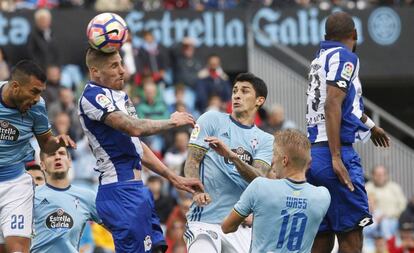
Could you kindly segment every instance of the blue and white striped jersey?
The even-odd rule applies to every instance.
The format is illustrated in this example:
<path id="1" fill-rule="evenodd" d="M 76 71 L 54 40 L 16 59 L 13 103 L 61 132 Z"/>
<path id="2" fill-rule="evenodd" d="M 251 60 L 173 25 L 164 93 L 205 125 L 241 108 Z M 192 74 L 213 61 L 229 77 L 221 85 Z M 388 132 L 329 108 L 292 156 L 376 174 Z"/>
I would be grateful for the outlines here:
<path id="1" fill-rule="evenodd" d="M 359 140 L 365 139 L 369 134 L 368 128 L 362 123 L 360 119 L 364 110 L 362 98 L 362 87 L 358 76 L 360 66 L 358 57 L 341 43 L 334 41 L 323 41 L 315 59 L 312 61 L 309 74 L 309 79 L 310 83 L 307 92 L 307 111 L 306 115 L 308 134 L 311 143 L 314 143 L 328 140 L 325 124 L 325 113 L 324 108 L 327 92 L 327 81 L 333 83 L 339 88 L 347 93 L 342 105 L 342 119 L 340 133 L 341 142 L 346 143 L 353 143 Z"/>
<path id="2" fill-rule="evenodd" d="M 106 116 L 115 111 L 120 111 L 133 117 L 137 117 L 135 109 L 131 101 L 124 91 L 120 90 L 114 90 L 101 86 L 98 84 L 90 81 L 86 85 L 82 95 L 79 101 L 79 109 L 78 111 L 83 129 L 88 138 L 93 153 L 97 161 L 97 171 L 101 173 L 100 178 L 100 184 L 106 184 L 134 179 L 134 169 L 141 169 L 141 158 L 143 154 L 142 146 L 139 138 L 130 136 L 122 132 L 112 128 L 104 123 Z"/>
<path id="3" fill-rule="evenodd" d="M 34 151 L 30 143 L 30 139 L 35 135 L 39 136 L 49 132 L 50 128 L 44 100 L 41 98 L 39 102 L 34 105 L 25 113 L 21 113 L 18 109 L 8 107 L 3 101 L 1 95 L 2 89 L 7 82 L 0 82 L 0 182 L 16 178 L 24 173 L 25 163 L 34 159 Z"/>

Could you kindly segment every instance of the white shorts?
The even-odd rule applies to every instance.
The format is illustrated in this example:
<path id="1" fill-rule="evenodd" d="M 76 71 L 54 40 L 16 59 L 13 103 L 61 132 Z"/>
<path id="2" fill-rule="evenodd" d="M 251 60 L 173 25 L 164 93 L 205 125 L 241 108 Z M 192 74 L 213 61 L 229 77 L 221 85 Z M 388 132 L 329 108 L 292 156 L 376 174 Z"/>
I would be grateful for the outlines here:
<path id="1" fill-rule="evenodd" d="M 187 246 L 188 253 L 197 253 L 191 251 L 191 247 L 197 244 L 197 239 L 201 238 L 208 238 L 211 243 L 215 247 L 215 252 L 211 252 L 203 251 L 203 253 L 248 253 L 250 248 L 251 238 L 251 228 L 247 227 L 240 226 L 237 231 L 233 233 L 225 234 L 222 232 L 220 224 L 212 224 L 200 222 L 188 222 L 187 229 L 184 234 L 184 238 L 186 242 Z"/>
<path id="2" fill-rule="evenodd" d="M 32 234 L 33 222 L 34 186 L 32 177 L 29 174 L 26 173 L 12 180 L 8 181 L 0 182 L 0 244 L 5 244 L 5 238 L 9 236 L 17 236 L 30 238 Z"/>

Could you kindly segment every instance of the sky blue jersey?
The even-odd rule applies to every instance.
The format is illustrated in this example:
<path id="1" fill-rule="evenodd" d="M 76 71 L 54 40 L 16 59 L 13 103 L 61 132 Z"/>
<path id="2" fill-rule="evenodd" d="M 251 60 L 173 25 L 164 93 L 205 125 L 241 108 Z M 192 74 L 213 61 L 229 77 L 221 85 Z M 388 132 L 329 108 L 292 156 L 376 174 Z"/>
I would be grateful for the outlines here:
<path id="1" fill-rule="evenodd" d="M 340 137 L 342 143 L 353 143 L 360 140 L 365 140 L 369 135 L 368 128 L 364 125 L 360 119 L 364 111 L 364 106 L 362 96 L 362 86 L 359 77 L 359 72 L 360 64 L 357 55 L 350 51 L 344 44 L 334 41 L 323 41 L 315 59 L 311 63 L 309 75 L 309 85 L 307 93 L 307 111 L 306 115 L 308 134 L 309 140 L 313 143 L 327 141 L 327 133 L 325 123 L 325 112 L 324 108 L 327 94 L 327 85 L 333 85 L 346 93 L 342 106 Z"/>
<path id="2" fill-rule="evenodd" d="M 231 210 L 234 205 L 239 199 L 241 194 L 249 183 L 243 179 L 237 170 L 234 164 L 216 153 L 215 151 L 209 148 L 208 143 L 204 141 L 205 137 L 214 136 L 220 139 L 237 154 L 245 162 L 252 165 L 255 160 L 270 165 L 272 160 L 273 144 L 274 137 L 254 126 L 245 126 L 236 121 L 228 114 L 215 111 L 209 111 L 200 116 L 190 138 L 190 146 L 207 150 L 206 154 L 200 165 L 200 179 L 204 185 L 206 192 L 212 197 L 212 202 L 208 205 L 204 207 L 200 207 L 193 203 L 187 216 L 189 221 L 200 221 L 208 223 L 221 223 Z"/>
<path id="3" fill-rule="evenodd" d="M 317 187 L 305 182 L 295 182 L 288 179 L 276 180 L 259 177 L 250 183 L 233 209 L 242 216 L 246 217 L 253 212 L 253 226 L 251 252 L 281 252 L 285 253 L 294 252 L 310 252 L 315 237 L 318 231 L 319 226 L 329 207 L 331 198 L 328 190 L 324 187 Z"/>
<path id="4" fill-rule="evenodd" d="M 34 151 L 30 144 L 30 139 L 35 135 L 42 135 L 47 133 L 50 131 L 50 127 L 44 101 L 42 98 L 25 113 L 21 113 L 18 109 L 7 106 L 2 99 L 2 96 L 0 95 L 0 182 L 13 179 L 23 174 L 24 173 L 25 163 L 34 159 Z M 0 94 L 1 94 L 4 86 L 7 82 L 0 82 Z"/>
<path id="5" fill-rule="evenodd" d="M 34 212 L 34 231 L 35 235 L 32 241 L 31 253 L 46 253 L 50 252 L 69 253 L 77 253 L 81 236 L 85 225 L 87 221 L 92 220 L 98 223 L 101 223 L 95 207 L 95 193 L 91 190 L 71 185 L 65 189 L 56 188 L 48 184 L 36 187 L 35 191 Z"/>

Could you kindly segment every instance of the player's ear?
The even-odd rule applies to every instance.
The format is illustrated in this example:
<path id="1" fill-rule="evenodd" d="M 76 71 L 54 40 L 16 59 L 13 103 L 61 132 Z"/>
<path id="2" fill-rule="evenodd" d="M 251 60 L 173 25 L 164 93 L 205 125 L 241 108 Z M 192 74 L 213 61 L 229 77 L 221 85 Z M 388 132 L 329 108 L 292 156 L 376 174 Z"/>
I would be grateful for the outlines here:
<path id="1" fill-rule="evenodd" d="M 260 96 L 256 98 L 256 106 L 259 107 L 263 105 L 265 101 L 265 98 L 262 96 Z"/>

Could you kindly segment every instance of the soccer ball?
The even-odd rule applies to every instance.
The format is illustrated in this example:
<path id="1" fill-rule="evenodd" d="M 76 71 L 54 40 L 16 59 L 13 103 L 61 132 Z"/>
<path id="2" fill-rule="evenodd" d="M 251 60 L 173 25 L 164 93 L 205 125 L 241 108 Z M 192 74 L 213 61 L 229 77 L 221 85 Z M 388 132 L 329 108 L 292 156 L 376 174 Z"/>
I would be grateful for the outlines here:
<path id="1" fill-rule="evenodd" d="M 101 51 L 105 53 L 110 53 L 120 49 L 123 44 L 126 40 L 128 35 L 128 29 L 125 21 L 119 15 L 112 13 L 103 13 L 94 17 L 89 23 L 86 31 L 89 44 L 94 48 Z"/>

